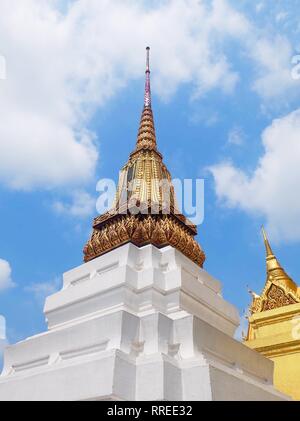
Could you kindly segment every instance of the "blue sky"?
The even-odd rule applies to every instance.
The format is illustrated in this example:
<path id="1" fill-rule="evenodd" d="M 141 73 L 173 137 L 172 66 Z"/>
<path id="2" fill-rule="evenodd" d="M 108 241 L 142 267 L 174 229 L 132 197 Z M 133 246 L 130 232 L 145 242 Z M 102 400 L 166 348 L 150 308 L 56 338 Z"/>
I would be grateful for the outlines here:
<path id="1" fill-rule="evenodd" d="M 59 289 L 63 272 L 82 264 L 82 250 L 90 232 L 92 219 L 96 214 L 96 182 L 102 178 L 115 178 L 134 146 L 143 102 L 145 46 L 151 44 L 153 106 L 159 147 L 174 178 L 205 178 L 205 221 L 199 228 L 199 241 L 207 255 L 206 270 L 223 282 L 225 298 L 235 304 L 241 312 L 250 304 L 246 284 L 259 292 L 265 281 L 264 251 L 260 231 L 262 223 L 267 226 L 276 253 L 289 274 L 298 282 L 300 275 L 298 259 L 300 235 L 299 221 L 300 207 L 298 188 L 300 181 L 300 83 L 293 58 L 300 54 L 299 1 L 233 1 L 156 1 L 152 2 L 79 0 L 66 2 L 54 0 L 28 0 L 24 6 L 20 0 L 4 0 L 0 20 L 0 53 L 6 60 L 6 78 L 0 81 L 0 101 L 2 117 L 0 124 L 0 312 L 6 317 L 8 341 L 15 342 L 44 330 L 43 304 L 45 297 Z"/>

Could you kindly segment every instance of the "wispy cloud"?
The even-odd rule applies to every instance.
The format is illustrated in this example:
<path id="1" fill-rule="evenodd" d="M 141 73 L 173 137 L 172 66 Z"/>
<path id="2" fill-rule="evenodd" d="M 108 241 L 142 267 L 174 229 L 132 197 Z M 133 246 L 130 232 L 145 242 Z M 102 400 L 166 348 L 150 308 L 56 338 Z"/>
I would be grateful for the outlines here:
<path id="1" fill-rule="evenodd" d="M 52 206 L 54 211 L 59 214 L 76 217 L 82 218 L 83 217 L 87 217 L 95 214 L 96 210 L 96 198 L 91 196 L 88 192 L 80 190 L 81 191 L 76 191 L 72 193 L 70 202 L 62 201 L 55 201 Z"/>
<path id="2" fill-rule="evenodd" d="M 278 35 L 270 39 L 264 38 L 258 38 L 251 43 L 252 45 L 249 53 L 252 58 L 257 64 L 257 75 L 253 85 L 254 91 L 258 93 L 264 101 L 268 101 L 272 106 L 272 101 L 277 100 L 286 103 L 298 97 L 297 86 L 299 89 L 299 84 L 293 79 L 291 74 L 292 70 L 291 61 L 293 53 L 293 49 L 291 43 L 285 36 Z"/>
<path id="3" fill-rule="evenodd" d="M 25 292 L 33 294 L 34 297 L 37 302 L 40 306 L 44 305 L 45 300 L 48 296 L 53 294 L 59 290 L 62 284 L 61 278 L 57 277 L 53 279 L 54 280 L 38 283 L 34 283 L 24 288 Z"/>
<path id="4" fill-rule="evenodd" d="M 14 282 L 12 280 L 11 273 L 12 275 L 12 270 L 10 264 L 6 260 L 0 259 L 0 292 L 6 290 L 15 286 Z"/>
<path id="5" fill-rule="evenodd" d="M 246 136 L 244 131 L 241 127 L 237 126 L 235 126 L 229 131 L 228 136 L 228 143 L 232 145 L 240 146 L 244 143 L 245 139 Z"/>
<path id="6" fill-rule="evenodd" d="M 263 12 L 262 11 L 265 7 L 265 6 L 264 2 L 260 2 L 256 4 L 255 9 L 257 13 Z"/>
<path id="7" fill-rule="evenodd" d="M 219 121 L 220 117 L 217 111 L 215 110 L 201 109 L 195 110 L 189 115 L 189 120 L 191 124 L 195 125 L 199 125 L 199 124 L 203 125 L 207 127 L 212 127 L 216 125 Z"/>
<path id="8" fill-rule="evenodd" d="M 277 22 L 281 22 L 287 19 L 288 17 L 288 12 L 284 11 L 281 11 L 276 14 L 276 18 L 275 18 Z"/>

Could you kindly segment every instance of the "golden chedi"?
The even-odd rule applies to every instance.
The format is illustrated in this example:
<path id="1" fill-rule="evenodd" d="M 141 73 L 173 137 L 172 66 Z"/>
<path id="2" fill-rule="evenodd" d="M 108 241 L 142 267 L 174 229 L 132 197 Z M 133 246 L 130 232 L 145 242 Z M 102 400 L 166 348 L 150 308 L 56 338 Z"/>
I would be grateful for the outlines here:
<path id="1" fill-rule="evenodd" d="M 151 101 L 149 54 L 149 48 L 147 48 L 147 61 L 144 105 L 135 149 L 131 154 L 127 163 L 121 170 L 117 192 L 113 207 L 109 212 L 95 218 L 93 226 L 93 232 L 91 237 L 84 249 L 84 260 L 87 262 L 124 244 L 130 242 L 139 247 L 150 244 L 160 248 L 170 245 L 180 251 L 202 268 L 206 256 L 194 238 L 197 234 L 196 226 L 178 211 L 170 173 L 163 162 L 163 158 L 157 148 L 156 136 Z"/>
<path id="2" fill-rule="evenodd" d="M 274 383 L 276 388 L 295 399 L 300 400 L 300 289 L 285 271 L 280 264 L 273 252 L 265 232 L 263 228 L 263 234 L 266 251 L 266 255 L 267 277 L 265 286 L 261 295 L 258 295 L 252 292 L 253 300 L 250 310 L 248 333 L 245 344 L 251 348 L 261 353 L 274 361 Z"/>

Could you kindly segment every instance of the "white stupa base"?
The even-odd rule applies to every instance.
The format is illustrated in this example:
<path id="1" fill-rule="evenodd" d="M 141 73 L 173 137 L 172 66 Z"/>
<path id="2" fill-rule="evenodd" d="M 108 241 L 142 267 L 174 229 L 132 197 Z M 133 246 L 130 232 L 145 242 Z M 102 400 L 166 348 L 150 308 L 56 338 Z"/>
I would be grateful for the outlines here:
<path id="1" fill-rule="evenodd" d="M 140 249 L 128 244 L 65 274 L 63 289 L 46 300 L 45 309 L 49 330 L 6 349 L 3 372 L 0 381 L 0 400 L 235 400 L 283 400 L 287 398 L 273 388 L 273 363 L 235 340 L 233 336 L 239 322 L 238 311 L 221 297 L 221 284 L 171 246 L 160 250 L 150 245 Z"/>

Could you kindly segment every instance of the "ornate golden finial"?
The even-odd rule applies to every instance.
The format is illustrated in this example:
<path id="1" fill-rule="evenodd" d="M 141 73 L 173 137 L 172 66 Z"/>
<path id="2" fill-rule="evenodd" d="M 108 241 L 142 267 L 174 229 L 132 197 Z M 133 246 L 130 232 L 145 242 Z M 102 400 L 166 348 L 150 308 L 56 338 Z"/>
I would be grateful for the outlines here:
<path id="1" fill-rule="evenodd" d="M 151 94 L 150 68 L 150 47 L 147 47 L 146 66 L 145 94 L 144 95 L 144 108 L 142 113 L 140 125 L 137 139 L 136 150 L 135 152 L 144 149 L 153 150 L 157 150 L 156 136 L 155 129 L 154 120 L 151 105 L 152 105 Z"/>
<path id="2" fill-rule="evenodd" d="M 264 227 L 262 227 L 262 231 L 266 252 L 266 263 L 267 277 L 266 284 L 261 296 L 252 294 L 253 300 L 250 310 L 252 314 L 297 303 L 300 302 L 300 293 L 297 285 L 287 274 L 280 264 L 273 252 L 271 247 Z"/>
<path id="3" fill-rule="evenodd" d="M 145 92 L 144 105 L 135 150 L 131 153 L 128 161 L 121 171 L 115 202 L 112 210 L 103 215 L 97 217 L 94 221 L 92 237 L 85 246 L 84 253 L 84 261 L 89 261 L 123 244 L 130 242 L 140 247 L 149 244 L 160 248 L 170 245 L 179 250 L 201 268 L 205 260 L 205 255 L 201 248 L 194 238 L 197 234 L 197 228 L 183 215 L 177 211 L 175 193 L 170 173 L 163 162 L 163 158 L 157 149 L 156 137 L 151 102 L 149 47 L 147 47 Z"/>
<path id="4" fill-rule="evenodd" d="M 266 251 L 266 260 L 267 272 L 267 276 L 281 281 L 281 283 L 287 286 L 293 290 L 297 291 L 297 286 L 291 278 L 289 277 L 281 266 L 279 262 L 273 252 L 271 247 L 265 230 L 262 226 L 262 230 Z"/>

